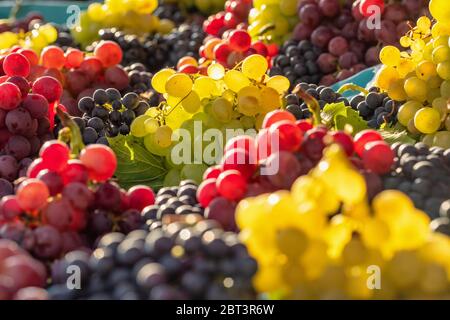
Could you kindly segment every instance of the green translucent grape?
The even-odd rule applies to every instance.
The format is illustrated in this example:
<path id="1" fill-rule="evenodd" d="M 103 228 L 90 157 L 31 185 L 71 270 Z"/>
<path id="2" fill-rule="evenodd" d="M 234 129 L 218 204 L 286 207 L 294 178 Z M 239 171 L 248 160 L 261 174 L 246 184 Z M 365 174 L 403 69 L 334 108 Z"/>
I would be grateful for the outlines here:
<path id="1" fill-rule="evenodd" d="M 435 146 L 440 147 L 446 149 L 450 148 L 450 131 L 439 131 L 434 135 L 433 144 Z"/>
<path id="2" fill-rule="evenodd" d="M 164 179 L 163 185 L 166 187 L 179 185 L 179 184 L 181 180 L 180 176 L 180 172 L 178 169 L 174 168 L 171 168 L 173 169 L 169 170 Z"/>
<path id="3" fill-rule="evenodd" d="M 147 136 L 148 132 L 145 125 L 146 120 L 150 119 L 150 117 L 146 115 L 143 115 L 136 117 L 131 124 L 130 129 L 131 134 L 136 137 L 142 137 Z"/>
<path id="4" fill-rule="evenodd" d="M 186 164 L 181 170 L 180 176 L 182 180 L 189 179 L 191 179 L 195 181 L 199 184 L 203 181 L 203 175 L 206 170 L 208 166 L 204 164 Z"/>

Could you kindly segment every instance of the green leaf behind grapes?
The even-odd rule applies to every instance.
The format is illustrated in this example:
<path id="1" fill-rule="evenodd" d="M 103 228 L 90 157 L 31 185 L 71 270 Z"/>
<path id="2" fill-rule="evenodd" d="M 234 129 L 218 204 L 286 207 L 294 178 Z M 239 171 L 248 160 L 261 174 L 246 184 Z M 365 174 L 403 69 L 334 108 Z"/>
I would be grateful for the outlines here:
<path id="1" fill-rule="evenodd" d="M 361 131 L 368 128 L 367 122 L 361 117 L 358 112 L 350 107 L 346 106 L 342 101 L 338 103 L 333 103 L 325 105 L 322 111 L 321 116 L 323 120 L 328 127 L 332 127 L 337 130 L 343 130 L 349 126 L 353 129 L 351 131 L 353 135 Z"/>
<path id="2" fill-rule="evenodd" d="M 164 159 L 147 151 L 143 145 L 142 139 L 138 139 L 130 135 L 125 136 L 120 135 L 116 137 L 108 139 L 110 145 L 116 155 L 118 164 L 115 174 L 119 184 L 124 188 L 128 188 L 134 185 L 138 185 L 140 184 L 147 185 L 155 189 L 158 189 L 162 187 L 165 175 L 167 174 L 167 170 L 164 165 Z"/>

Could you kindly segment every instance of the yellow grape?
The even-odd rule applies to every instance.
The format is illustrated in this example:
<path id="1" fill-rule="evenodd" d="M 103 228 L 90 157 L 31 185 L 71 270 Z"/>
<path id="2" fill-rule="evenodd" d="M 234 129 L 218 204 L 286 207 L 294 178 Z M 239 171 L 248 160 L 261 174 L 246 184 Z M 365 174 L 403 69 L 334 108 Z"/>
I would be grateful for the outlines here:
<path id="1" fill-rule="evenodd" d="M 175 70 L 167 68 L 168 69 L 163 69 L 157 72 L 153 77 L 151 81 L 151 84 L 155 91 L 156 91 L 160 93 L 166 93 L 166 91 L 165 86 L 168 79 L 168 78 L 176 73 Z"/>
<path id="2" fill-rule="evenodd" d="M 440 147 L 446 149 L 450 148 L 450 131 L 438 131 L 434 136 L 433 143 L 433 147 L 434 146 Z"/>
<path id="3" fill-rule="evenodd" d="M 414 284 L 419 280 L 422 268 L 421 262 L 418 257 L 415 251 L 401 251 L 396 253 L 394 257 L 389 261 L 386 267 L 386 274 L 390 281 L 399 289 L 405 289 L 415 285 Z"/>
<path id="4" fill-rule="evenodd" d="M 431 0 L 429 3 L 428 7 L 432 16 L 438 21 L 438 22 L 447 24 L 450 19 L 450 8 L 449 3 L 445 0 Z"/>
<path id="5" fill-rule="evenodd" d="M 253 116 L 260 112 L 260 108 L 261 94 L 259 89 L 254 86 L 248 86 L 241 89 L 238 93 L 238 111 L 245 115 L 249 116 Z"/>
<path id="6" fill-rule="evenodd" d="M 223 98 L 217 98 L 212 104 L 212 108 L 211 110 L 212 114 L 216 119 L 217 120 L 224 123 L 230 122 L 232 119 L 233 109 L 233 105 L 227 99 Z"/>
<path id="7" fill-rule="evenodd" d="M 58 32 L 55 27 L 49 24 L 44 24 L 38 28 L 38 32 L 44 35 L 48 43 L 52 43 L 56 41 L 58 37 Z"/>
<path id="8" fill-rule="evenodd" d="M 391 99 L 399 101 L 402 101 L 407 100 L 408 96 L 405 91 L 404 88 L 404 82 L 402 79 L 398 79 L 391 82 L 388 89 L 388 95 Z"/>
<path id="9" fill-rule="evenodd" d="M 398 65 L 396 69 L 398 77 L 403 78 L 407 75 L 412 71 L 414 70 L 415 66 L 414 62 L 409 59 L 401 59 L 401 61 L 399 65 Z"/>
<path id="10" fill-rule="evenodd" d="M 375 77 L 375 81 L 377 86 L 382 89 L 386 90 L 388 89 L 391 82 L 398 79 L 399 78 L 399 74 L 397 70 L 393 67 L 383 66 L 377 73 Z"/>
<path id="11" fill-rule="evenodd" d="M 423 136 L 421 141 L 427 145 L 428 147 L 432 147 L 433 146 L 433 142 L 435 134 L 428 134 L 430 135 L 425 135 Z"/>
<path id="12" fill-rule="evenodd" d="M 442 97 L 448 99 L 450 98 L 450 81 L 443 81 L 440 86 L 440 92 Z"/>
<path id="13" fill-rule="evenodd" d="M 414 123 L 414 119 L 411 119 L 408 123 L 406 127 L 407 127 L 407 129 L 411 134 L 415 135 L 419 135 L 422 133 L 415 127 Z"/>
<path id="14" fill-rule="evenodd" d="M 440 115 L 438 111 L 434 109 L 429 107 L 425 107 L 416 112 L 414 119 L 414 125 L 421 133 L 430 134 L 435 132 L 439 129 L 441 122 Z"/>
<path id="15" fill-rule="evenodd" d="M 100 3 L 92 3 L 88 6 L 87 13 L 90 19 L 97 22 L 101 22 L 106 17 L 107 13 L 105 10 L 106 8 Z"/>
<path id="16" fill-rule="evenodd" d="M 171 145 L 172 141 L 172 130 L 169 126 L 165 125 L 158 127 L 155 133 L 155 141 L 158 146 L 162 148 L 167 148 Z"/>
<path id="17" fill-rule="evenodd" d="M 243 60 L 242 65 L 242 73 L 249 78 L 255 80 L 259 81 L 262 79 L 266 72 L 268 68 L 268 63 L 266 58 L 260 55 L 256 54 L 249 56 Z"/>
<path id="18" fill-rule="evenodd" d="M 305 251 L 308 245 L 308 238 L 306 234 L 302 230 L 295 228 L 286 228 L 277 233 L 276 238 L 276 243 L 278 250 L 289 258 L 294 259 L 302 255 Z"/>
<path id="19" fill-rule="evenodd" d="M 444 125 L 445 123 L 445 127 L 447 131 L 450 131 L 450 115 L 448 115 L 445 120 Z"/>
<path id="20" fill-rule="evenodd" d="M 431 22 L 429 18 L 425 16 L 421 16 L 423 17 L 418 18 L 416 24 L 417 27 L 420 32 L 424 33 L 428 32 L 431 26 Z"/>
<path id="21" fill-rule="evenodd" d="M 446 116 L 449 111 L 449 107 L 448 103 L 446 99 L 442 97 L 437 97 L 439 98 L 434 99 L 432 103 L 432 107 L 439 112 L 441 116 L 441 120 L 445 119 Z"/>
<path id="22" fill-rule="evenodd" d="M 155 133 L 156 131 L 159 127 L 159 123 L 156 119 L 148 118 L 144 123 L 145 129 L 147 133 Z"/>
<path id="23" fill-rule="evenodd" d="M 130 129 L 131 134 L 136 137 L 144 137 L 149 132 L 147 132 L 145 124 L 146 120 L 151 119 L 150 117 L 144 114 L 135 118 L 131 124 Z"/>
<path id="24" fill-rule="evenodd" d="M 432 59 L 433 63 L 438 64 L 445 61 L 450 60 L 450 47 L 449 49 L 448 45 L 442 45 L 440 46 L 435 48 L 432 53 Z"/>
<path id="25" fill-rule="evenodd" d="M 450 80 L 450 60 L 448 61 L 442 62 L 438 64 L 436 70 L 438 74 L 442 79 L 446 80 Z"/>
<path id="26" fill-rule="evenodd" d="M 243 88 L 251 84 L 250 80 L 241 72 L 237 70 L 230 70 L 228 71 L 227 71 L 224 77 L 224 81 L 226 85 L 227 85 L 229 89 L 236 93 Z"/>
<path id="27" fill-rule="evenodd" d="M 411 39 L 407 36 L 402 36 L 400 39 L 400 44 L 401 46 L 406 48 L 410 47 L 410 46 L 412 43 Z"/>
<path id="28" fill-rule="evenodd" d="M 448 46 L 449 36 L 447 35 L 439 35 L 441 36 L 436 37 L 432 43 L 434 49 L 442 45 L 447 46 Z"/>
<path id="29" fill-rule="evenodd" d="M 416 77 L 411 77 L 406 80 L 404 84 L 404 88 L 406 93 L 411 99 L 416 100 L 422 102 L 426 100 L 427 94 L 427 89 L 426 82 Z"/>
<path id="30" fill-rule="evenodd" d="M 381 49 L 379 56 L 380 60 L 383 64 L 388 66 L 393 67 L 397 66 L 400 62 L 400 53 L 399 49 L 393 46 L 386 46 Z"/>
<path id="31" fill-rule="evenodd" d="M 432 52 L 434 48 L 433 45 L 433 41 L 432 43 L 431 41 L 427 43 L 424 49 L 423 55 L 423 59 L 428 61 L 432 61 Z"/>
<path id="32" fill-rule="evenodd" d="M 427 81 L 429 78 L 436 75 L 436 67 L 433 62 L 427 61 L 422 61 L 417 65 L 416 70 L 416 74 L 419 79 Z"/>
<path id="33" fill-rule="evenodd" d="M 167 80 L 165 87 L 166 92 L 170 95 L 176 97 L 184 98 L 185 97 L 189 94 L 192 89 L 193 84 L 192 80 L 187 74 L 181 73 L 176 73 L 178 74 L 171 75 Z"/>
<path id="34" fill-rule="evenodd" d="M 187 97 L 182 100 L 181 103 L 182 107 L 189 113 L 193 113 L 197 112 L 200 108 L 201 106 L 201 102 L 199 96 L 196 91 L 192 90 Z"/>
<path id="35" fill-rule="evenodd" d="M 202 76 L 194 80 L 193 90 L 196 91 L 200 99 L 213 96 L 218 94 L 218 89 L 215 81 L 209 77 L 205 76 Z"/>
<path id="36" fill-rule="evenodd" d="M 276 75 L 271 77 L 270 77 L 266 84 L 266 86 L 270 87 L 278 91 L 279 94 L 283 94 L 289 90 L 290 84 L 289 80 L 285 77 L 280 75 Z"/>
<path id="37" fill-rule="evenodd" d="M 426 100 L 430 102 L 437 98 L 439 98 L 441 96 L 439 88 L 428 88 L 427 91 L 427 98 Z"/>
<path id="38" fill-rule="evenodd" d="M 268 87 L 263 87 L 260 92 L 261 98 L 260 102 L 261 110 L 262 112 L 267 113 L 281 107 L 281 101 L 279 93 L 274 88 Z"/>
<path id="39" fill-rule="evenodd" d="M 428 89 L 429 88 L 440 88 L 441 84 L 443 80 L 437 75 L 430 77 L 427 82 Z"/>
<path id="40" fill-rule="evenodd" d="M 207 70 L 208 76 L 212 78 L 214 80 L 219 80 L 223 78 L 225 74 L 225 70 L 223 66 L 221 64 L 217 63 L 214 63 L 210 65 Z"/>

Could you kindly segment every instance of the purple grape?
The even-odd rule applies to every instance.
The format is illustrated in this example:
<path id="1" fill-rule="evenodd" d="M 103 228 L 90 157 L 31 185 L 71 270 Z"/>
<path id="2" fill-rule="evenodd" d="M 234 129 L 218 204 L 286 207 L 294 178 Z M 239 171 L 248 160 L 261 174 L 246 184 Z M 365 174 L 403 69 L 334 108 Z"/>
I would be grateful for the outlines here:
<path id="1" fill-rule="evenodd" d="M 340 10 L 340 4 L 338 0 L 319 0 L 319 8 L 320 8 L 323 15 L 327 17 L 334 17 L 339 14 Z"/>
<path id="2" fill-rule="evenodd" d="M 337 60 L 332 54 L 328 53 L 322 53 L 318 58 L 317 62 L 319 66 L 319 67 L 323 73 L 330 73 L 335 71 L 336 70 Z"/>
<path id="3" fill-rule="evenodd" d="M 297 41 L 305 40 L 309 39 L 314 29 L 314 28 L 303 23 L 300 23 L 295 26 L 295 27 L 292 34 L 293 34 L 293 39 Z"/>
<path id="4" fill-rule="evenodd" d="M 52 259 L 57 257 L 60 253 L 62 245 L 61 240 L 61 235 L 59 231 L 55 228 L 49 225 L 38 226 L 34 231 L 35 239 L 35 247 L 33 248 L 33 252 L 37 257 L 45 259 Z"/>
<path id="5" fill-rule="evenodd" d="M 235 217 L 234 217 L 236 206 L 235 204 L 225 198 L 221 197 L 218 197 L 211 201 L 211 202 L 205 211 L 205 218 L 212 219 L 220 223 L 222 227 L 226 230 L 232 231 L 236 229 L 235 222 Z"/>
<path id="6" fill-rule="evenodd" d="M 12 184 L 7 180 L 2 178 L 0 178 L 0 198 L 10 195 L 14 193 L 14 189 Z"/>
<path id="7" fill-rule="evenodd" d="M 307 25 L 313 28 L 317 27 L 320 23 L 321 21 L 321 13 L 318 6 L 315 4 L 305 4 L 299 11 L 299 15 L 300 21 L 306 25 Z"/>
<path id="8" fill-rule="evenodd" d="M 344 54 L 340 56 L 338 60 L 340 68 L 349 69 L 353 66 L 358 63 L 358 58 L 354 52 L 348 51 L 350 52 L 345 52 Z"/>
<path id="9" fill-rule="evenodd" d="M 402 4 L 398 3 L 393 3 L 385 7 L 385 9 L 383 15 L 383 19 L 390 20 L 390 21 L 395 23 L 399 23 L 402 21 L 407 19 L 407 16 L 406 9 Z"/>
<path id="10" fill-rule="evenodd" d="M 107 182 L 100 185 L 97 189 L 95 193 L 95 197 L 96 207 L 101 209 L 117 211 L 120 208 L 121 200 L 120 188 L 115 184 L 111 182 Z"/>
<path id="11" fill-rule="evenodd" d="M 380 50 L 379 47 L 375 46 L 368 49 L 365 55 L 365 62 L 367 66 L 371 66 L 375 65 L 379 63 L 379 54 Z"/>
<path id="12" fill-rule="evenodd" d="M 352 76 L 353 76 L 354 73 L 351 71 L 347 69 L 343 69 L 337 74 L 336 79 L 339 81 L 345 80 L 346 79 Z"/>
<path id="13" fill-rule="evenodd" d="M 410 15 L 417 16 L 419 15 L 421 10 L 424 6 L 423 0 L 402 0 L 402 4 L 406 9 Z"/>
<path id="14" fill-rule="evenodd" d="M 62 178 L 57 172 L 53 172 L 48 170 L 42 170 L 37 177 L 39 179 L 44 182 L 47 186 L 49 190 L 51 196 L 54 196 L 60 193 L 64 187 L 64 184 Z"/>
<path id="15" fill-rule="evenodd" d="M 325 26 L 319 26 L 312 32 L 311 37 L 311 41 L 312 43 L 320 48 L 325 48 L 333 37 L 334 35 L 330 28 L 329 28 Z"/>
<path id="16" fill-rule="evenodd" d="M 74 182 L 66 185 L 62 191 L 62 195 L 69 201 L 74 208 L 84 211 L 92 205 L 94 201 L 94 196 L 93 192 L 89 189 L 87 185 L 79 182 Z"/>
<path id="17" fill-rule="evenodd" d="M 381 26 L 380 28 L 375 30 L 375 36 L 377 40 L 381 42 L 385 45 L 392 45 L 396 44 L 398 40 L 397 37 L 397 33 L 396 24 L 393 22 L 388 20 L 384 20 L 381 22 Z"/>
<path id="18" fill-rule="evenodd" d="M 5 147 L 7 153 L 12 156 L 16 158 L 18 160 L 20 160 L 29 156 L 30 156 L 31 152 L 31 145 L 29 141 L 25 138 L 22 136 L 18 135 L 14 135 L 12 136 L 11 136 L 7 143 Z"/>
<path id="19" fill-rule="evenodd" d="M 6 111 L 2 109 L 0 109 L 0 128 L 3 128 L 5 125 Z"/>
<path id="20" fill-rule="evenodd" d="M 275 167 L 275 165 L 278 165 L 278 169 L 276 173 L 272 175 L 268 175 L 267 177 L 270 183 L 277 188 L 289 190 L 295 180 L 300 176 L 302 169 L 298 160 L 293 153 L 285 151 L 281 151 L 272 154 L 267 160 L 267 166 L 271 167 Z"/>
<path id="21" fill-rule="evenodd" d="M 364 58 L 365 53 L 366 49 L 366 45 L 362 42 L 357 40 L 351 40 L 350 43 L 350 47 L 353 53 L 354 52 L 358 58 L 359 61 L 362 61 Z"/>
<path id="22" fill-rule="evenodd" d="M 2 155 L 4 156 L 0 156 L 0 178 L 3 178 L 7 180 L 12 181 L 16 179 L 19 169 L 18 163 L 17 162 L 15 158 L 9 155 Z"/>
<path id="23" fill-rule="evenodd" d="M 5 123 L 6 126 L 11 133 L 16 134 L 25 135 L 30 132 L 30 130 L 32 127 L 32 119 L 30 113 L 26 109 L 19 107 L 8 112 L 6 116 Z"/>
<path id="24" fill-rule="evenodd" d="M 357 34 L 358 27 L 358 23 L 353 21 L 354 22 L 350 22 L 344 25 L 341 32 L 341 35 L 347 39 L 351 39 L 349 40 L 356 38 Z"/>
<path id="25" fill-rule="evenodd" d="M 139 211 L 134 209 L 129 209 L 122 214 L 121 217 L 120 221 L 118 223 L 121 232 L 125 233 L 126 234 L 134 230 L 138 229 L 141 225 L 142 221 L 141 220 L 141 215 Z"/>
<path id="26" fill-rule="evenodd" d="M 342 36 L 338 36 L 331 39 L 328 45 L 328 51 L 332 54 L 336 56 L 338 56 L 342 55 L 348 51 L 348 44 L 347 40 L 343 37 Z"/>
<path id="27" fill-rule="evenodd" d="M 24 99 L 22 103 L 22 107 L 26 109 L 34 119 L 41 119 L 47 115 L 49 106 L 47 101 L 42 95 L 36 94 L 28 94 L 28 96 Z"/>
<path id="28" fill-rule="evenodd" d="M 367 19 L 365 18 L 359 22 L 357 36 L 358 40 L 366 42 L 374 42 L 375 40 L 375 34 L 373 29 L 368 27 L 367 23 Z"/>

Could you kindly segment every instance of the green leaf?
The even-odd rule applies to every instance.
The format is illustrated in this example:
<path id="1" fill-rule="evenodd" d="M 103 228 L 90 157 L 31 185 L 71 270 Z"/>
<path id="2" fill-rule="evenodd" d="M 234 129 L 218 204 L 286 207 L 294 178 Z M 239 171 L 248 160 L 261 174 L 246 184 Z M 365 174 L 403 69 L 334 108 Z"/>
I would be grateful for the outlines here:
<path id="1" fill-rule="evenodd" d="M 407 130 L 398 131 L 394 130 L 391 130 L 390 128 L 386 128 L 382 130 L 379 130 L 379 132 L 385 141 L 390 144 L 397 142 L 413 144 L 417 141 L 414 138 L 410 137 L 407 131 Z"/>
<path id="2" fill-rule="evenodd" d="M 351 133 L 352 131 L 352 136 L 359 132 L 368 128 L 367 122 L 361 117 L 357 111 L 350 108 L 351 107 L 346 107 L 346 115 L 339 114 L 335 116 L 335 129 L 338 130 L 344 130 L 346 126 L 351 126 L 352 128 Z"/>
<path id="3" fill-rule="evenodd" d="M 162 187 L 164 178 L 168 170 L 164 166 L 164 159 L 147 151 L 143 145 L 142 139 L 138 139 L 130 135 L 125 136 L 120 135 L 116 137 L 108 139 L 110 145 L 117 157 L 117 168 L 115 174 L 119 184 L 125 188 L 140 184 L 147 185 L 155 189 L 158 189 Z"/>
<path id="4" fill-rule="evenodd" d="M 337 115 L 342 115 L 346 116 L 346 110 L 347 108 L 343 102 L 338 102 L 340 103 L 336 103 L 326 104 L 323 109 L 321 113 L 322 120 L 324 120 L 326 124 L 332 123 Z"/>

